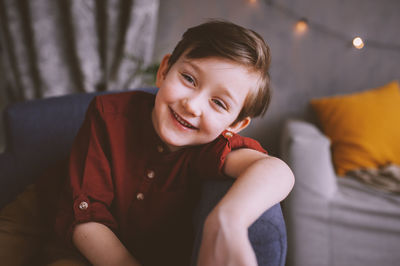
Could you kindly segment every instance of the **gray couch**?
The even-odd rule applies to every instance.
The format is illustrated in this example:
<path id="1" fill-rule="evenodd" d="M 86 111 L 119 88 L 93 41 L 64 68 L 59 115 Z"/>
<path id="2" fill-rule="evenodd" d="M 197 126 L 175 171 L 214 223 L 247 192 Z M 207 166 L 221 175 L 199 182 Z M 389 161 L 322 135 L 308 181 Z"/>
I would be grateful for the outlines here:
<path id="1" fill-rule="evenodd" d="M 285 202 L 284 211 L 288 232 L 288 247 L 287 266 L 394 266 L 400 265 L 400 195 L 396 195 L 377 190 L 350 178 L 340 178 L 336 176 L 332 163 L 329 139 L 321 133 L 317 127 L 308 122 L 296 120 L 290 120 L 285 125 L 282 138 L 281 153 L 283 158 L 289 165 L 295 174 L 296 182 L 294 189 Z"/>
<path id="2" fill-rule="evenodd" d="M 89 103 L 97 93 L 78 94 L 19 103 L 10 106 L 5 110 L 4 115 L 7 143 L 6 151 L 0 155 L 0 209 L 9 202 L 28 185 L 32 183 L 50 166 L 67 157 L 74 138 L 82 122 Z M 256 254 L 259 265 L 272 266 L 283 266 L 285 262 L 287 245 L 285 224 L 280 205 L 276 204 L 264 213 L 259 218 L 249 229 L 249 237 Z M 225 181 L 209 181 L 203 185 L 202 196 L 197 208 L 193 214 L 194 226 L 197 233 L 195 247 L 193 253 L 193 262 L 196 261 L 197 253 L 200 242 L 202 227 L 205 218 L 211 210 L 229 188 L 233 181 L 227 180 Z M 142 89 L 154 93 L 156 88 Z M 0 265 L 2 260 L 0 256 Z"/>

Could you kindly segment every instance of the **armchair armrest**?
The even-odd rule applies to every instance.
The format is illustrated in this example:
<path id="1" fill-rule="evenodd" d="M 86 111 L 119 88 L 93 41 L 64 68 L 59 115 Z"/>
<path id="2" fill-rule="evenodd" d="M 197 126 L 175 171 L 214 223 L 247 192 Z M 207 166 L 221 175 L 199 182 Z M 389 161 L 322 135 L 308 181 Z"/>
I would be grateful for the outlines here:
<path id="1" fill-rule="evenodd" d="M 291 168 L 296 178 L 296 187 L 300 186 L 321 197 L 325 198 L 329 198 L 334 194 L 337 189 L 336 175 L 333 166 L 330 147 L 330 140 L 320 132 L 318 128 L 312 124 L 304 121 L 296 120 L 288 120 L 284 127 L 281 146 L 281 155 Z"/>
<path id="2" fill-rule="evenodd" d="M 288 197 L 284 202 L 284 213 L 287 226 L 288 236 L 288 247 L 287 266 L 302 265 L 303 262 L 308 262 L 303 265 L 330 265 L 324 258 L 329 258 L 332 249 L 330 240 L 331 238 L 329 227 L 329 223 L 331 212 L 329 207 L 338 189 L 337 180 L 332 163 L 330 147 L 330 140 L 326 137 L 313 125 L 305 121 L 289 120 L 284 127 L 281 145 L 281 153 L 282 159 L 286 161 L 291 168 L 295 176 L 296 183 L 292 191 Z"/>
<path id="3" fill-rule="evenodd" d="M 263 266 L 285 266 L 287 247 L 287 240 L 286 227 L 281 208 L 279 203 L 266 210 L 249 228 L 248 231 L 249 238 L 257 259 L 258 265 Z M 200 246 L 203 226 L 205 219 L 214 207 L 226 193 L 233 183 L 234 179 L 229 179 L 227 180 L 209 180 L 204 183 L 202 189 L 201 197 L 193 216 L 193 222 L 195 230 L 195 239 L 191 265 L 196 265 L 197 257 Z"/>
<path id="4" fill-rule="evenodd" d="M 10 200 L 18 191 L 19 185 L 19 181 L 15 174 L 17 168 L 15 156 L 9 152 L 0 154 L 0 208 L 10 201 Z"/>

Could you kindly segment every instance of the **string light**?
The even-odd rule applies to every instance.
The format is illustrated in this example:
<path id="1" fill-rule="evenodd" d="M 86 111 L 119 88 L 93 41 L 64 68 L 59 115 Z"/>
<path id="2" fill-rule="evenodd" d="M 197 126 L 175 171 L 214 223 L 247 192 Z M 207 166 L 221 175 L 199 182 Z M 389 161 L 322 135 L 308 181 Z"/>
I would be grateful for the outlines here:
<path id="1" fill-rule="evenodd" d="M 353 46 L 358 49 L 362 49 L 364 46 L 364 42 L 361 37 L 358 37 L 358 36 L 354 38 L 352 44 L 353 42 Z"/>
<path id="2" fill-rule="evenodd" d="M 267 5 L 277 10 L 296 21 L 294 28 L 295 33 L 302 34 L 310 29 L 320 32 L 345 43 L 349 43 L 352 38 L 346 34 L 342 32 L 332 29 L 316 22 L 305 18 L 280 2 L 273 0 L 264 0 Z M 400 44 L 390 43 L 386 43 L 376 40 L 364 40 L 357 36 L 352 41 L 354 48 L 361 49 L 367 45 L 370 48 L 385 50 L 390 50 L 400 52 Z"/>
<path id="3" fill-rule="evenodd" d="M 308 27 L 308 23 L 307 19 L 303 18 L 302 18 L 300 19 L 299 19 L 295 25 L 295 32 L 299 34 L 302 34 L 307 31 Z"/>

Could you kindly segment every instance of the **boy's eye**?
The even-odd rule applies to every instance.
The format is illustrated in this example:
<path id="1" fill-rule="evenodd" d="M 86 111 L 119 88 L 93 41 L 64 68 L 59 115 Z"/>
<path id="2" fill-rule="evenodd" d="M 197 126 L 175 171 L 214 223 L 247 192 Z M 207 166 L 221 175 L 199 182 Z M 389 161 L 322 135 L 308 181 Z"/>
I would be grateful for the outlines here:
<path id="1" fill-rule="evenodd" d="M 227 110 L 227 108 L 225 104 L 221 101 L 217 99 L 212 99 L 212 103 L 213 102 L 220 108 L 224 108 L 222 109 Z"/>
<path id="2" fill-rule="evenodd" d="M 195 81 L 190 75 L 183 73 L 181 74 L 182 76 L 185 80 L 193 85 L 195 85 Z"/>

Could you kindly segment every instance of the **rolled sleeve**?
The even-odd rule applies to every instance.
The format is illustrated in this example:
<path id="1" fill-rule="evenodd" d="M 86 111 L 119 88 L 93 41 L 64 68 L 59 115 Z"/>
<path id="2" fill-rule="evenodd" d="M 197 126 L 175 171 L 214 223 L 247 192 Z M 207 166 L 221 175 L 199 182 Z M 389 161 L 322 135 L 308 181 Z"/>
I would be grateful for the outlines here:
<path id="1" fill-rule="evenodd" d="M 91 222 L 98 222 L 106 225 L 115 232 L 117 229 L 117 223 L 110 210 L 114 195 L 113 181 L 111 174 L 109 152 L 109 145 L 103 112 L 103 109 L 100 97 L 95 97 L 88 107 L 85 119 L 74 141 L 69 158 L 68 177 L 67 185 L 61 198 L 59 210 L 56 219 L 55 229 L 58 235 L 70 242 L 72 238 L 72 233 L 75 226 L 80 223 Z"/>
<path id="2" fill-rule="evenodd" d="M 222 178 L 229 178 L 223 172 L 223 168 L 225 161 L 227 155 L 232 151 L 237 149 L 246 148 L 256 150 L 263 153 L 267 154 L 267 152 L 256 140 L 246 137 L 241 136 L 235 133 L 228 131 L 224 131 L 216 140 L 212 142 L 201 147 L 198 153 L 198 157 L 194 161 L 194 168 L 198 176 L 203 179 Z"/>

